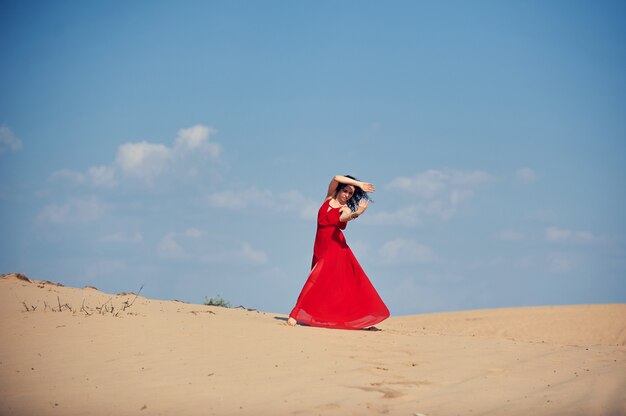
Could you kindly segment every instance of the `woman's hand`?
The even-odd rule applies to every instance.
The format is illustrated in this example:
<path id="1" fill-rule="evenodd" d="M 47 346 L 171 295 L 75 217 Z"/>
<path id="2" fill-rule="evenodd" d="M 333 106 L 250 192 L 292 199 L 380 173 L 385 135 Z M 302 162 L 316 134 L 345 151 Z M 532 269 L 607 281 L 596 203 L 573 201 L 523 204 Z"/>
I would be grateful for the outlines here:
<path id="1" fill-rule="evenodd" d="M 357 218 L 364 213 L 368 206 L 368 200 L 361 200 L 359 202 L 357 210 L 353 212 L 350 209 L 347 205 L 342 207 L 340 212 L 340 221 L 345 222 L 353 220 Z"/>
<path id="2" fill-rule="evenodd" d="M 363 214 L 368 207 L 368 201 L 366 200 L 360 200 L 358 206 L 359 204 L 357 211 L 356 209 L 356 213 L 360 215 Z"/>
<path id="3" fill-rule="evenodd" d="M 358 185 L 362 190 L 369 193 L 370 192 L 375 192 L 375 187 L 373 183 L 360 182 Z"/>

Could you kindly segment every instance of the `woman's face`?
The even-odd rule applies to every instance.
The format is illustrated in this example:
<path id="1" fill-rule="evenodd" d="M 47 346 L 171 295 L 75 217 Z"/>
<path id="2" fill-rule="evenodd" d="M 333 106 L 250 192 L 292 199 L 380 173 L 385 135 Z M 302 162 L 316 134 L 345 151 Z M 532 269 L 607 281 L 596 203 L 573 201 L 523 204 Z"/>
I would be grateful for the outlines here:
<path id="1" fill-rule="evenodd" d="M 351 185 L 347 185 L 340 190 L 338 191 L 336 199 L 340 204 L 345 205 L 352 197 L 354 193 L 354 187 Z"/>

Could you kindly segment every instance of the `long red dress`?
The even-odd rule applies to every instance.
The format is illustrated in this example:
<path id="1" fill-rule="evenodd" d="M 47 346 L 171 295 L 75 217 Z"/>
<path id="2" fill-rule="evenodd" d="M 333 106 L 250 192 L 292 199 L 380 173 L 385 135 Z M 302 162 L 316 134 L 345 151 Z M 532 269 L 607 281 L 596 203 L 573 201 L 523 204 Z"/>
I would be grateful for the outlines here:
<path id="1" fill-rule="evenodd" d="M 321 206 L 318 213 L 317 228 L 311 272 L 290 315 L 295 320 L 313 326 L 347 329 L 362 329 L 376 324 L 389 317 L 389 311 L 362 269 L 348 245 L 341 230 L 345 229 L 347 222 L 340 222 L 340 208 L 330 208 L 330 197 Z"/>

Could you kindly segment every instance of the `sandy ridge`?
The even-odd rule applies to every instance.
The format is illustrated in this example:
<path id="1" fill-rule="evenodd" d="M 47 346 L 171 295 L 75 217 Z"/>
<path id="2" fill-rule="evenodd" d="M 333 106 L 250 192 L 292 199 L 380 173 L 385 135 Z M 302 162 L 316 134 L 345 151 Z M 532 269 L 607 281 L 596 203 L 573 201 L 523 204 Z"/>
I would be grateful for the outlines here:
<path id="1" fill-rule="evenodd" d="M 114 296 L 92 288 L 68 288 L 45 281 L 27 281 L 13 274 L 0 277 L 0 414 L 18 415 L 46 414 L 85 414 L 294 415 L 324 414 L 461 415 L 517 414 L 560 415 L 626 415 L 626 305 L 585 305 L 489 310 L 393 317 L 379 325 L 382 332 L 330 330 L 306 327 L 290 328 L 284 324 L 286 315 L 155 300 L 129 293 Z"/>

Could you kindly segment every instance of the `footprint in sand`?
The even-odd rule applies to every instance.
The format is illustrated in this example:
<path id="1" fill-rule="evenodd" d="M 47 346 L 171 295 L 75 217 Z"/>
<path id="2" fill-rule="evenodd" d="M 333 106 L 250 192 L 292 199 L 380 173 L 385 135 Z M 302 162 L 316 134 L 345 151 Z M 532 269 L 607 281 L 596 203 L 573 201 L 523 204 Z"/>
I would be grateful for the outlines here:
<path id="1" fill-rule="evenodd" d="M 383 394 L 383 398 L 390 399 L 398 398 L 406 395 L 405 394 L 397 390 L 380 386 L 369 387 L 365 386 L 357 386 L 354 387 L 364 391 L 371 391 L 378 392 Z M 377 382 L 373 384 L 378 384 Z"/>

